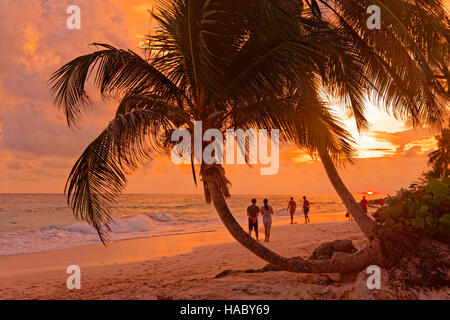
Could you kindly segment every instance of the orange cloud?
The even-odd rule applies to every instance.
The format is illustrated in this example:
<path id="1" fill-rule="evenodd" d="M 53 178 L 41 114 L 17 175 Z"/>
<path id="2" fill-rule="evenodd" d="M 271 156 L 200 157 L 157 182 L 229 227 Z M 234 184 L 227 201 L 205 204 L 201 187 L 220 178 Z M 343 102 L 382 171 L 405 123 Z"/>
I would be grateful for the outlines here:
<path id="1" fill-rule="evenodd" d="M 384 141 L 390 143 L 395 150 L 395 154 L 402 154 L 414 147 L 420 147 L 414 150 L 421 150 L 425 151 L 435 148 L 435 141 L 433 136 L 429 129 L 423 128 L 418 129 L 410 129 L 402 131 L 396 132 L 391 132 L 375 131 L 370 134 L 375 139 L 379 141 Z"/>
<path id="2" fill-rule="evenodd" d="M 32 27 L 31 25 L 27 25 L 24 30 L 24 36 L 25 42 L 24 49 L 28 51 L 34 52 L 36 49 L 36 44 L 39 38 L 39 34 L 37 30 Z"/>

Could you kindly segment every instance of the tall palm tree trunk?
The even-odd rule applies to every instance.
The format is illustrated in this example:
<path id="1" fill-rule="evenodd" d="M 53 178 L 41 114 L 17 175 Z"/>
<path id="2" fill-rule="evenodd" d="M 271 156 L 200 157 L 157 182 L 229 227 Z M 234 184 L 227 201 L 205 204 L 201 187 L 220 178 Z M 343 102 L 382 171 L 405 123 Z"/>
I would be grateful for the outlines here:
<path id="1" fill-rule="evenodd" d="M 379 242 L 375 241 L 362 250 L 348 256 L 331 259 L 319 260 L 305 260 L 299 257 L 293 258 L 282 257 L 261 244 L 255 240 L 245 231 L 242 228 L 232 215 L 228 207 L 217 179 L 218 171 L 214 166 L 203 170 L 201 174 L 212 200 L 214 206 L 220 218 L 232 236 L 242 245 L 262 259 L 277 266 L 281 269 L 286 271 L 304 273 L 344 273 L 363 269 L 369 265 L 374 264 L 380 264 L 384 258 L 380 253 Z"/>
<path id="2" fill-rule="evenodd" d="M 344 203 L 346 207 L 348 212 L 354 217 L 358 225 L 367 238 L 373 239 L 373 229 L 376 225 L 376 222 L 371 219 L 366 213 L 364 213 L 361 207 L 355 200 L 353 196 L 347 188 L 340 177 L 338 172 L 327 150 L 323 149 L 319 149 L 319 154 L 323 165 L 328 176 L 330 181 L 334 187 L 336 191 Z"/>

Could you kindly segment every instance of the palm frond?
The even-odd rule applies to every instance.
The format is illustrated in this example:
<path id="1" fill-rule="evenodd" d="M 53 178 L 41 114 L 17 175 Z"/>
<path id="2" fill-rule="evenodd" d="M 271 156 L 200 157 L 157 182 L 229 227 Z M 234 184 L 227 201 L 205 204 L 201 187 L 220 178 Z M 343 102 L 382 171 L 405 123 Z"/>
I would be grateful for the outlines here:
<path id="1" fill-rule="evenodd" d="M 87 148 L 75 164 L 68 178 L 65 191 L 67 195 L 69 205 L 72 209 L 77 219 L 84 220 L 96 229 L 103 243 L 107 241 L 110 230 L 111 214 L 112 209 L 116 203 L 117 197 L 123 190 L 127 182 L 126 175 L 131 173 L 143 162 L 153 159 L 155 155 L 167 152 L 169 146 L 164 143 L 165 132 L 170 132 L 175 128 L 165 112 L 161 110 L 145 109 L 134 109 L 125 113 L 118 114 L 105 130 Z"/>
<path id="2" fill-rule="evenodd" d="M 330 152 L 334 159 L 353 162 L 352 161 L 356 154 L 353 147 L 354 143 L 349 133 L 339 124 L 337 119 L 311 90 L 303 90 L 302 94 L 297 94 L 280 98 L 266 98 L 252 104 L 242 106 L 233 109 L 230 116 L 238 127 L 247 128 L 258 128 L 263 127 L 269 130 L 274 129 L 278 129 L 280 133 L 280 141 L 286 143 L 293 143 L 310 154 L 316 152 L 318 148 L 324 148 Z"/>
<path id="3" fill-rule="evenodd" d="M 445 105 L 449 98 L 448 93 L 436 76 L 437 70 L 445 70 L 442 66 L 448 64 L 448 20 L 441 0 L 423 0 L 414 2 L 403 0 L 378 0 L 374 2 L 358 0 L 318 0 L 330 13 L 328 19 L 332 16 L 337 19 L 336 25 L 353 44 L 365 67 L 364 74 L 376 90 L 371 95 L 379 105 L 399 118 L 413 117 L 415 124 L 422 122 L 439 125 L 446 116 Z M 381 30 L 369 30 L 366 25 L 367 16 L 365 11 L 370 4 L 378 4 L 382 10 L 383 24 Z"/>
<path id="4" fill-rule="evenodd" d="M 50 80 L 52 87 L 51 91 L 55 98 L 55 104 L 62 107 L 67 119 L 68 125 L 70 126 L 74 125 L 78 118 L 89 104 L 89 99 L 85 89 L 85 85 L 92 72 L 95 72 L 94 82 L 99 88 L 103 96 L 107 97 L 112 94 L 117 94 L 124 95 L 131 92 L 145 92 L 152 91 L 157 94 L 167 97 L 167 99 L 178 99 L 184 96 L 176 84 L 138 55 L 130 50 L 127 51 L 115 48 L 106 44 L 93 44 L 104 49 L 90 54 L 79 57 L 66 64 L 53 74 Z"/>
<path id="5" fill-rule="evenodd" d="M 435 136 L 437 143 L 437 150 L 434 151 L 428 154 L 428 159 L 429 157 L 428 164 L 433 168 L 433 173 L 440 177 L 446 174 L 448 174 L 449 170 L 450 162 L 450 128 L 443 128 L 440 135 Z"/>

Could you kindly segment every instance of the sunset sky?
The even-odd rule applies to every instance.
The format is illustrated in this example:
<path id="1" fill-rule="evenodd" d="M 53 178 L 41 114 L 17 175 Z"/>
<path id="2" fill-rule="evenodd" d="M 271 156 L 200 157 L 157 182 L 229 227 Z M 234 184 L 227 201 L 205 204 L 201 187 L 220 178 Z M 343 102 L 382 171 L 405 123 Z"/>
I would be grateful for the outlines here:
<path id="1" fill-rule="evenodd" d="M 101 102 L 94 89 L 90 91 L 94 102 L 91 112 L 86 114 L 78 129 L 69 129 L 61 112 L 52 105 L 48 82 L 50 75 L 65 63 L 78 56 L 93 51 L 87 45 L 93 42 L 109 43 L 114 46 L 140 52 L 139 45 L 142 36 L 152 28 L 148 11 L 152 8 L 152 1 L 140 0 L 52 0 L 1 0 L 0 5 L 0 100 L 0 193 L 10 192 L 19 193 L 37 192 L 44 193 L 62 193 L 66 178 L 74 162 L 91 140 L 108 124 L 114 113 L 114 101 L 107 103 Z M 410 123 L 396 120 L 369 103 L 367 117 L 372 125 L 371 130 L 362 136 L 358 135 L 352 120 L 345 117 L 343 112 L 338 106 L 334 107 L 358 143 L 359 157 L 354 166 L 339 167 L 343 178 L 353 192 L 372 190 L 383 193 L 391 193 L 415 180 L 427 169 L 426 156 L 434 147 L 433 134 L 427 129 L 413 129 Z M 272 176 L 260 177 L 258 169 L 245 166 L 227 167 L 227 176 L 233 182 L 232 192 L 236 194 L 249 193 L 268 194 L 329 193 L 334 192 L 319 161 L 311 160 L 294 148 L 286 146 L 281 149 L 279 174 Z M 189 168 L 173 166 L 169 158 L 161 158 L 145 165 L 131 177 L 127 192 L 132 193 L 196 193 L 202 190 L 195 188 Z M 73 3 L 81 7 L 82 23 L 81 30 L 67 30 L 66 25 L 66 8 Z"/>

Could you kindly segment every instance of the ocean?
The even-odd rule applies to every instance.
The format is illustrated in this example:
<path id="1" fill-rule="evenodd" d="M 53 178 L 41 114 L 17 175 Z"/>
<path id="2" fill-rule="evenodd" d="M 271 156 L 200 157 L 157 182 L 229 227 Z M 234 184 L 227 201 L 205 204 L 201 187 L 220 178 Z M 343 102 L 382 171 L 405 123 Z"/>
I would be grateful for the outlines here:
<path id="1" fill-rule="evenodd" d="M 0 194 L 0 257 L 63 249 L 78 246 L 99 243 L 99 239 L 95 230 L 85 223 L 76 220 L 67 205 L 65 196 L 61 194 Z M 120 196 L 117 204 L 113 211 L 112 233 L 110 237 L 111 241 L 145 237 L 150 237 L 198 232 L 213 231 L 224 227 L 212 205 L 205 204 L 203 195 L 171 195 L 125 194 Z M 233 195 L 228 203 L 232 213 L 240 224 L 247 230 L 246 208 L 254 196 L 258 201 L 257 205 L 261 205 L 264 198 L 269 198 L 269 203 L 274 209 L 274 223 L 281 221 L 289 222 L 289 214 L 285 211 L 290 195 Z M 312 204 L 310 214 L 311 222 L 332 222 L 345 220 L 345 207 L 337 195 L 312 195 L 308 197 Z M 299 223 L 303 223 L 303 215 L 297 210 L 296 219 Z M 296 196 L 297 207 L 301 207 L 300 196 Z M 366 197 L 370 199 L 380 197 L 379 195 Z"/>

